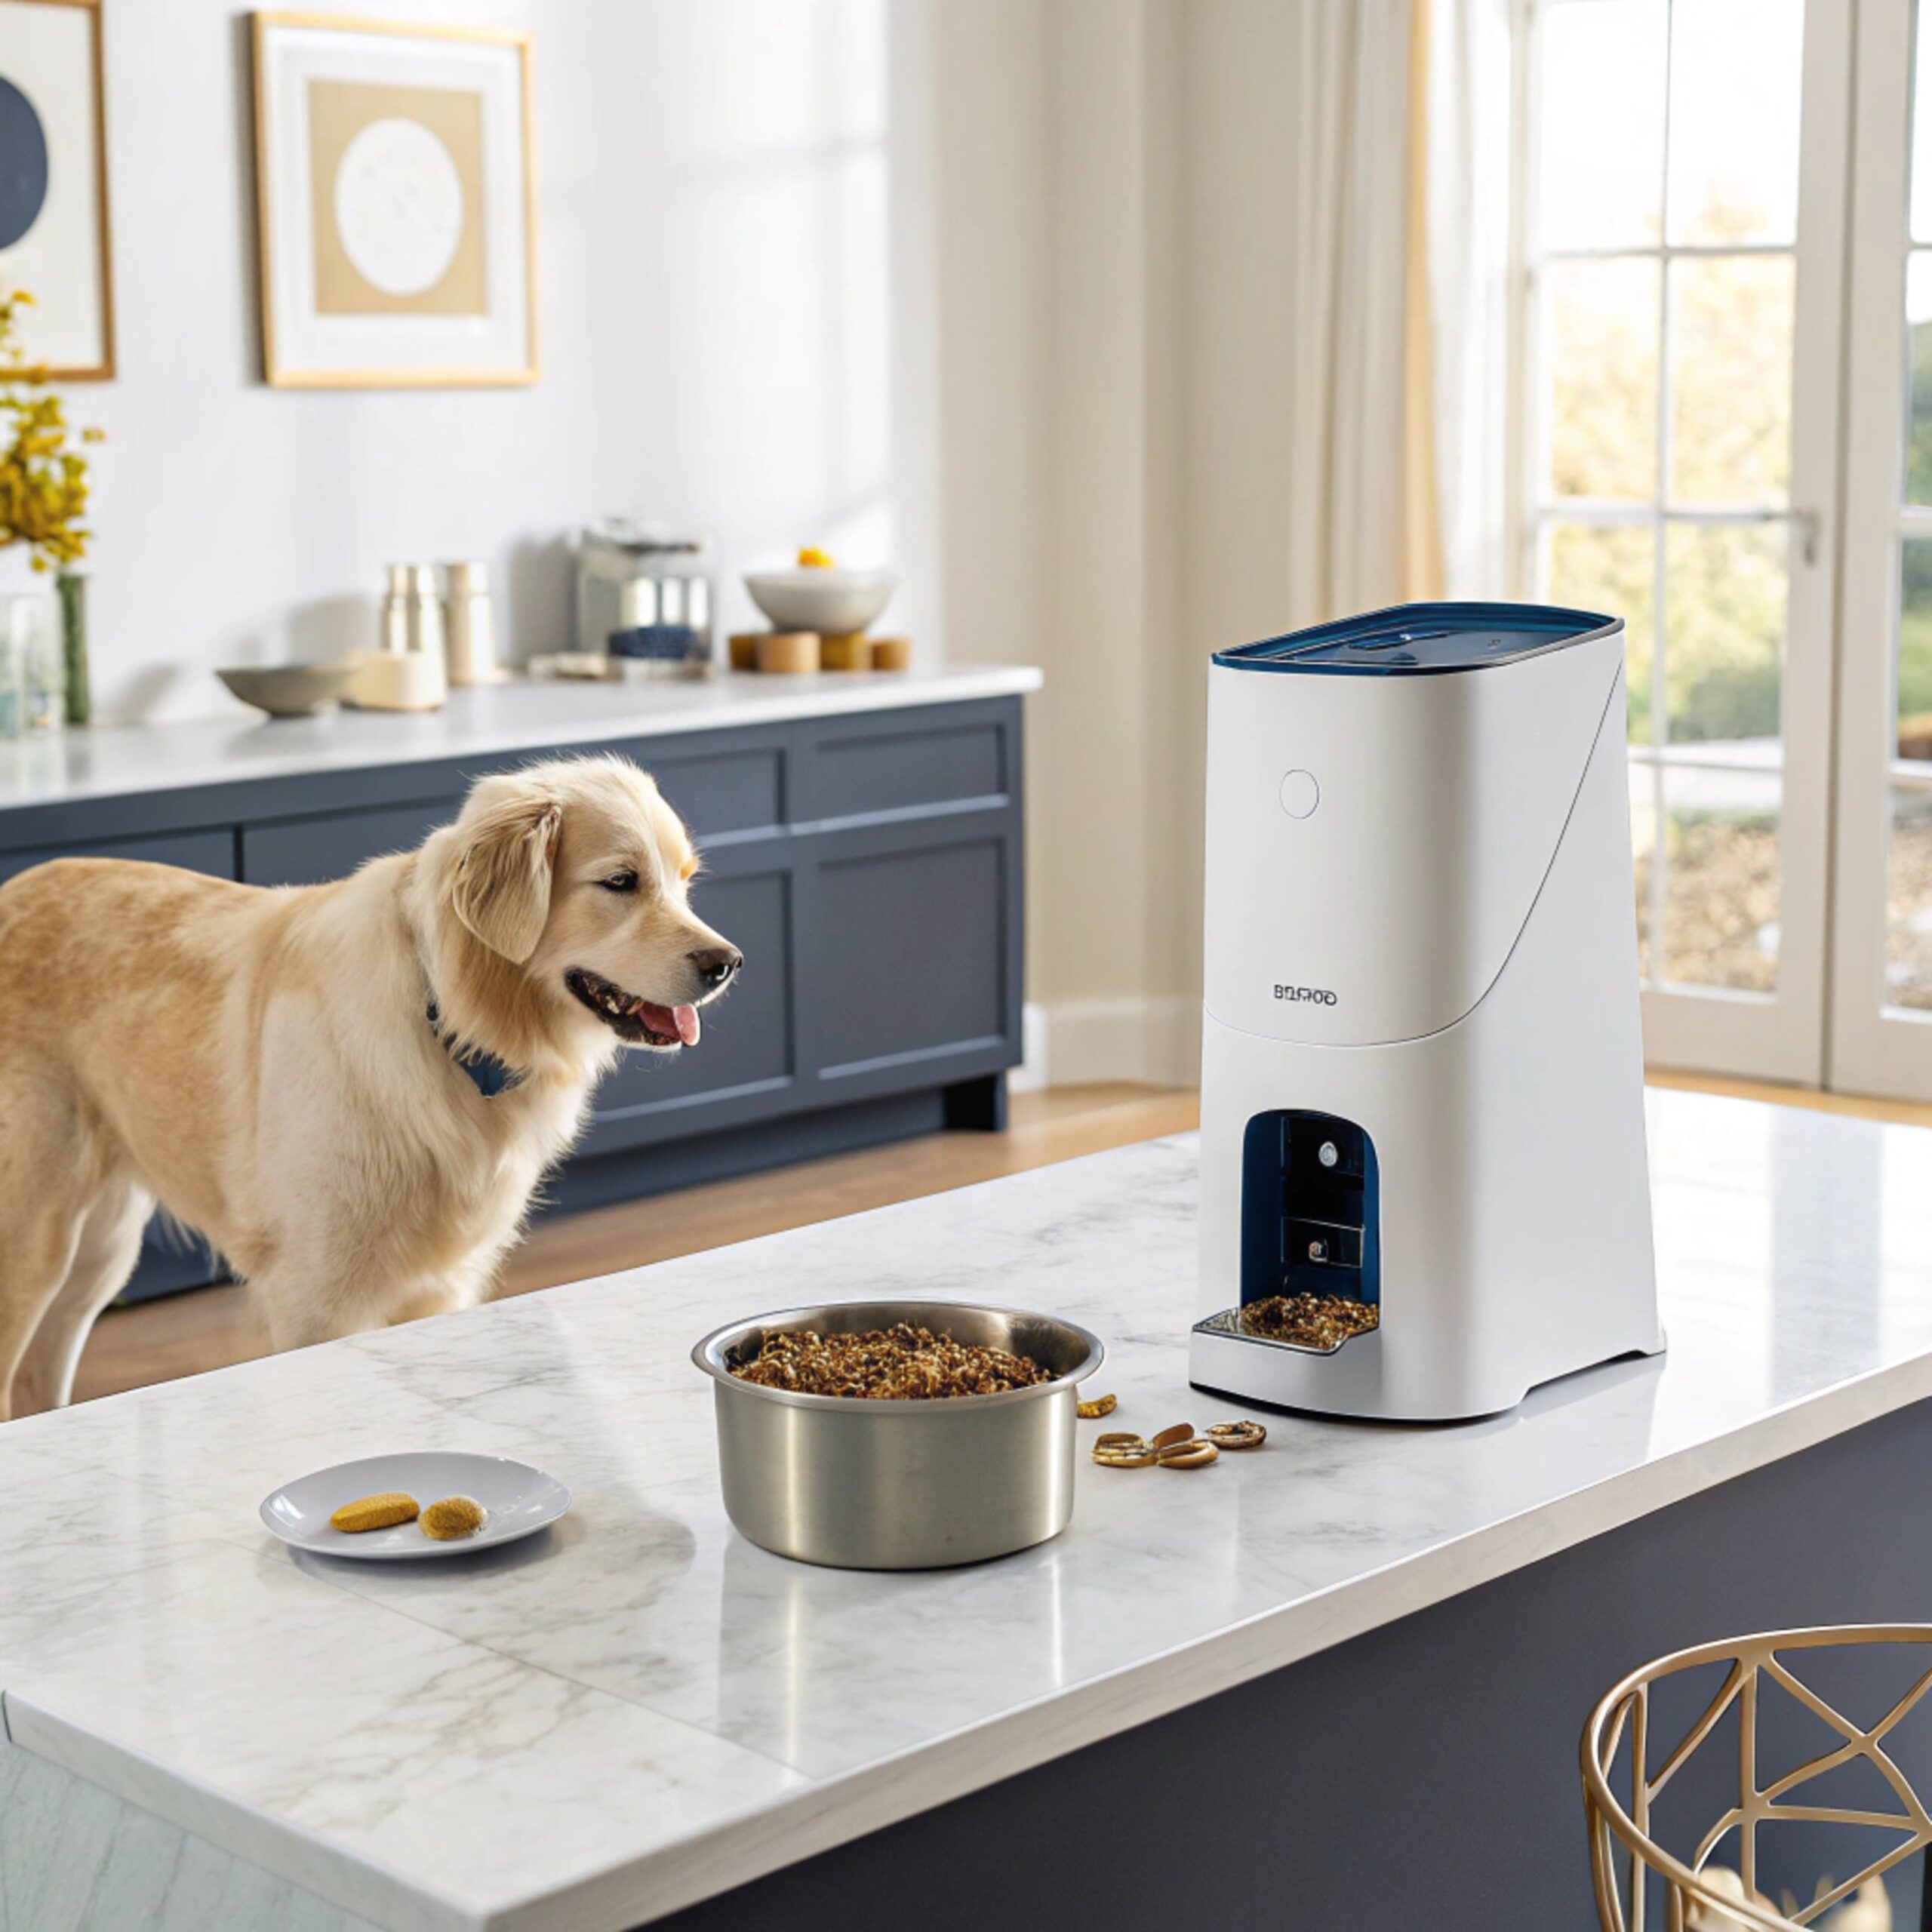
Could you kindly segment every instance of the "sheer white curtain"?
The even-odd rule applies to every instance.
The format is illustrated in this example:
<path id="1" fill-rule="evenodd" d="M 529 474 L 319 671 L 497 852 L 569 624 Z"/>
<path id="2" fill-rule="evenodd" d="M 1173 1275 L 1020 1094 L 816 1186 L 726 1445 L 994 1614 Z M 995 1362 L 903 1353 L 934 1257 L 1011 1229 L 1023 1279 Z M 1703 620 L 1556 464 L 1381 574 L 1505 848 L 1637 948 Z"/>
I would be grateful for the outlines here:
<path id="1" fill-rule="evenodd" d="M 1294 7 L 1281 111 L 1294 133 L 1284 242 L 1293 273 L 1293 312 L 1279 319 L 1289 358 L 1290 457 L 1288 580 L 1298 620 L 1316 619 L 1395 602 L 1405 592 L 1407 318 L 1412 0 L 1316 0 Z"/>
<path id="2" fill-rule="evenodd" d="M 1437 502 L 1444 594 L 1454 598 L 1500 598 L 1509 588 L 1508 477 L 1512 74 L 1509 0 L 1421 0 L 1427 9 L 1427 255 Z"/>

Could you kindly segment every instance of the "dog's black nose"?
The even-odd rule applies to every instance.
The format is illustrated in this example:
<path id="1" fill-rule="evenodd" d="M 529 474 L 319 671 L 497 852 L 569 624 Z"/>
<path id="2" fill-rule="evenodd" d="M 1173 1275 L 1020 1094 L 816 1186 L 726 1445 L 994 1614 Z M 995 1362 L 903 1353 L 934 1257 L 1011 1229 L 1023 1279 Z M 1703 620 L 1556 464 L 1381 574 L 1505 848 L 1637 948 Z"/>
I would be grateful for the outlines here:
<path id="1" fill-rule="evenodd" d="M 735 949 L 727 946 L 697 949 L 688 955 L 691 962 L 706 991 L 715 991 L 722 987 L 736 973 L 743 964 L 743 955 Z"/>

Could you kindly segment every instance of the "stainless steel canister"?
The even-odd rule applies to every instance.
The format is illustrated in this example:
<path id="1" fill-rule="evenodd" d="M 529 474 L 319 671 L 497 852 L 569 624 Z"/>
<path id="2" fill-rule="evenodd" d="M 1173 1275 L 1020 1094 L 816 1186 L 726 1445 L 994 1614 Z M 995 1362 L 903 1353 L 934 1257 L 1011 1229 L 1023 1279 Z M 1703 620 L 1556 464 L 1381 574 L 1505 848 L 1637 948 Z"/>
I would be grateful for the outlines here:
<path id="1" fill-rule="evenodd" d="M 1066 1526 L 1073 1503 L 1077 1384 L 1099 1367 L 1105 1353 L 1098 1338 L 1078 1324 L 1044 1315 L 992 1306 L 940 1302 L 880 1300 L 803 1307 L 761 1315 L 714 1331 L 693 1349 L 693 1361 L 713 1379 L 724 1501 L 732 1521 L 751 1541 L 787 1557 L 833 1567 L 897 1571 L 957 1564 L 1001 1555 L 1051 1538 Z M 734 1377 L 730 1368 L 755 1356 L 768 1332 L 801 1329 L 854 1334 L 904 1323 L 1029 1357 L 1052 1371 L 1052 1381 L 998 1395 L 897 1401 L 816 1396 L 767 1388 Z"/>

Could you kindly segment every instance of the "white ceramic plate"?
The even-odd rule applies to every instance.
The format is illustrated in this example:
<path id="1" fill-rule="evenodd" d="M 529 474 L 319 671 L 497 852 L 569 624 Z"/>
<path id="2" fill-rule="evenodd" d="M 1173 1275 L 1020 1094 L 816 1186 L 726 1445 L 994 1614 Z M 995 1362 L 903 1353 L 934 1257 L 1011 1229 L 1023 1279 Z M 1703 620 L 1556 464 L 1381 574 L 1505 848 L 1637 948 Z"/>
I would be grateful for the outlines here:
<path id="1" fill-rule="evenodd" d="M 330 1555 L 362 1560 L 390 1561 L 454 1556 L 520 1539 L 561 1518 L 571 1506 L 571 1494 L 562 1484 L 534 1468 L 501 1457 L 456 1453 L 423 1452 L 380 1456 L 349 1462 L 298 1478 L 272 1493 L 260 1506 L 260 1519 L 272 1532 L 292 1546 Z M 357 1534 L 337 1531 L 328 1521 L 335 1509 L 361 1497 L 391 1491 L 407 1492 L 422 1506 L 454 1494 L 471 1497 L 488 1512 L 481 1530 L 468 1538 L 441 1542 L 425 1535 L 417 1521 Z"/>

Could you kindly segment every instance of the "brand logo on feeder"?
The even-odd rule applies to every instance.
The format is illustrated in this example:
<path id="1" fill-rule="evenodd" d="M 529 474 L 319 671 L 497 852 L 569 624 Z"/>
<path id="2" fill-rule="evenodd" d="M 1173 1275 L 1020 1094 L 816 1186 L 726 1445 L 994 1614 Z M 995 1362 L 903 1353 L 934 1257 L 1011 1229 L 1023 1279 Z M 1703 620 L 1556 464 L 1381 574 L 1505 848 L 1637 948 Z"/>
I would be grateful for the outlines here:
<path id="1" fill-rule="evenodd" d="M 1314 1003 L 1332 1007 L 1337 1004 L 1337 995 L 1333 990 L 1277 983 L 1273 989 L 1275 999 L 1297 1003 Z"/>

